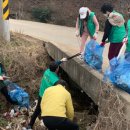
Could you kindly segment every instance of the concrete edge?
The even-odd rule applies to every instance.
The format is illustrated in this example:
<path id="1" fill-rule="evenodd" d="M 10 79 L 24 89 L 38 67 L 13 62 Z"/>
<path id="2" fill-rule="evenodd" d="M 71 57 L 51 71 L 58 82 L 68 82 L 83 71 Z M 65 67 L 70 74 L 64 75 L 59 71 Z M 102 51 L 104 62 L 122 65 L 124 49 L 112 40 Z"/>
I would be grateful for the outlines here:
<path id="1" fill-rule="evenodd" d="M 98 100 L 100 95 L 101 90 L 101 86 L 105 83 L 102 82 L 103 76 L 102 74 L 93 69 L 92 69 L 82 61 L 80 59 L 76 58 L 75 58 L 71 60 L 70 61 L 63 64 L 61 66 L 63 69 L 69 76 L 73 81 L 77 83 L 90 98 L 97 104 L 98 104 Z M 68 54 L 62 50 L 56 45 L 52 43 L 48 42 L 47 44 L 46 42 L 46 48 L 49 54 L 53 59 L 58 60 L 64 57 L 67 57 L 71 55 L 69 54 Z M 118 93 L 119 93 L 120 97 L 122 98 L 125 103 L 126 101 L 126 116 L 129 120 L 130 116 L 130 95 L 124 91 L 121 90 L 115 87 L 114 86 L 114 90 Z"/>

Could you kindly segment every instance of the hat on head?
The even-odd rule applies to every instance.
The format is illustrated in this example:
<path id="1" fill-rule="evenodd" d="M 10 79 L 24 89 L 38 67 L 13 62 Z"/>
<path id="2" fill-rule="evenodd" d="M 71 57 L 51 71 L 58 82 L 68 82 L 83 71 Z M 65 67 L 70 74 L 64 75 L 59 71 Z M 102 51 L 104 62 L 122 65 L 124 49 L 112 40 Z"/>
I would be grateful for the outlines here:
<path id="1" fill-rule="evenodd" d="M 80 19 L 82 19 L 86 18 L 87 14 L 87 11 L 90 10 L 86 7 L 82 7 L 79 9 Z"/>
<path id="2" fill-rule="evenodd" d="M 119 27 L 123 25 L 125 22 L 125 21 L 122 15 L 116 12 L 111 12 L 109 15 L 108 19 L 111 25 L 115 26 L 119 26 Z"/>

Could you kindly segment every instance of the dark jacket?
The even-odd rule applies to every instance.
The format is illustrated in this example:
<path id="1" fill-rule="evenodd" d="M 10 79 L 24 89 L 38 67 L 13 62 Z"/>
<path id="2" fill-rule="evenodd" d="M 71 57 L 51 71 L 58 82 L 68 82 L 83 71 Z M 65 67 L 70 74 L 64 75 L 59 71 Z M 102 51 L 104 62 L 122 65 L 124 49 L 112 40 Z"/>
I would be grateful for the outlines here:
<path id="1" fill-rule="evenodd" d="M 4 75 L 2 74 L 6 75 L 6 72 L 4 67 L 2 63 L 0 63 L 0 75 Z"/>
<path id="2" fill-rule="evenodd" d="M 2 63 L 0 63 L 0 77 L 2 75 L 6 75 L 6 72 L 4 66 L 3 67 Z M 4 86 L 5 88 L 5 85 L 3 81 L 1 79 L 0 82 L 0 91 Z"/>

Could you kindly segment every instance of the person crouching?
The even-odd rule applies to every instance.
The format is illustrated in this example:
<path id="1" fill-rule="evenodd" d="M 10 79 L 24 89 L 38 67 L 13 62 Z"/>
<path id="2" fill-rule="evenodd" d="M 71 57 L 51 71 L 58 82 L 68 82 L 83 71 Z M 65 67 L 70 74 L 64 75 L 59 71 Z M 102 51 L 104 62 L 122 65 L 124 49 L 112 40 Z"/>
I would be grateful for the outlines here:
<path id="1" fill-rule="evenodd" d="M 79 126 L 75 123 L 73 122 L 74 114 L 74 110 L 70 93 L 64 88 L 68 85 L 67 84 L 64 80 L 60 80 L 55 84 L 56 85 L 45 90 L 44 96 L 42 97 L 41 106 L 41 115 L 43 119 L 43 121 L 45 125 L 48 129 L 49 130 L 79 130 Z"/>

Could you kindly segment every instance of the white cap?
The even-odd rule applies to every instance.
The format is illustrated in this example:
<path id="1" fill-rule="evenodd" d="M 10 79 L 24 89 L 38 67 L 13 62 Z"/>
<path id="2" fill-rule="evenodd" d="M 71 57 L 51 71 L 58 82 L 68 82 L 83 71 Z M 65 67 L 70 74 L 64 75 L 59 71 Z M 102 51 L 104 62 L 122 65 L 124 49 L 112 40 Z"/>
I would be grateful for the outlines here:
<path id="1" fill-rule="evenodd" d="M 87 14 L 87 11 L 90 10 L 86 7 L 82 7 L 79 9 L 80 19 L 82 19 L 86 18 Z"/>

